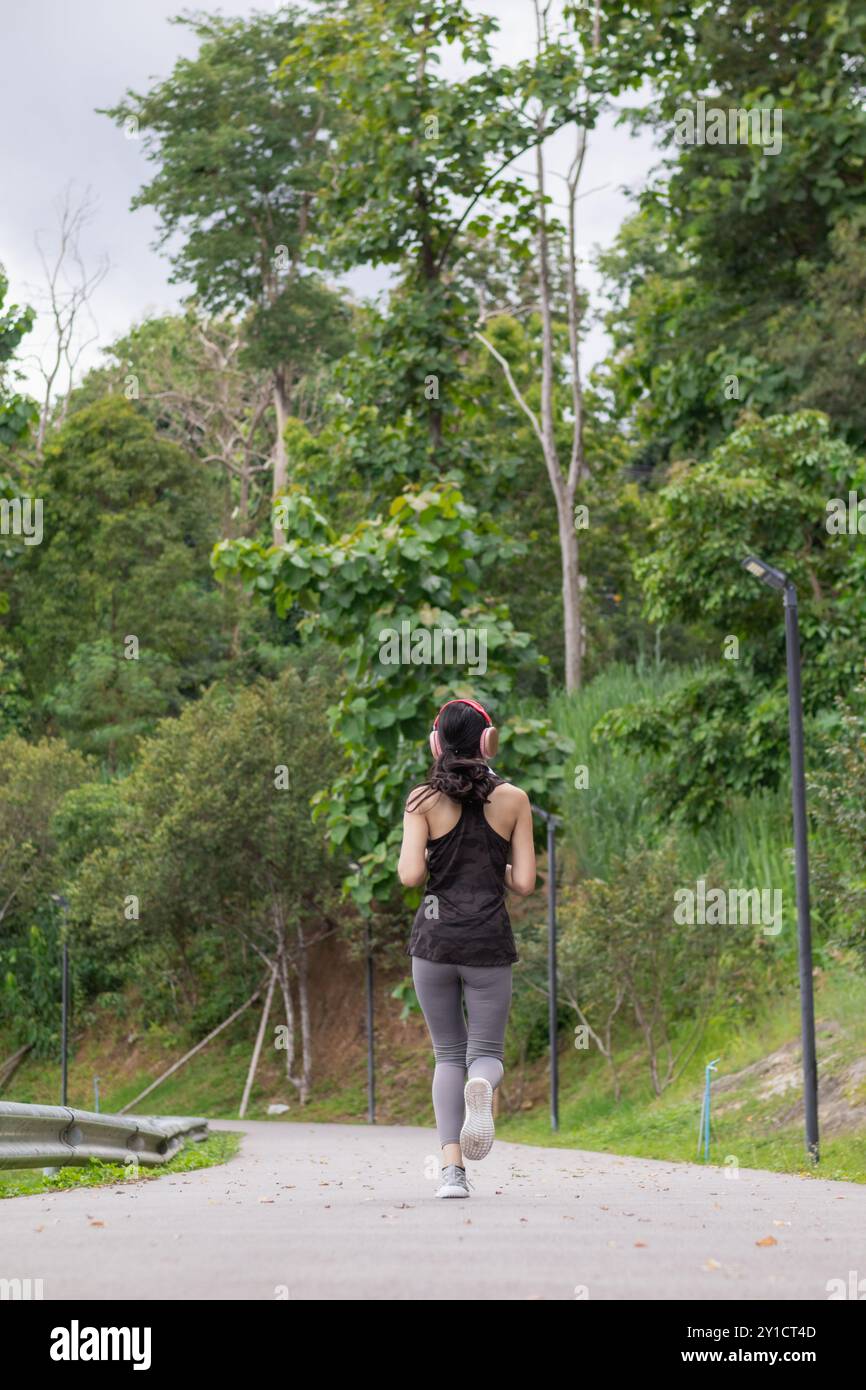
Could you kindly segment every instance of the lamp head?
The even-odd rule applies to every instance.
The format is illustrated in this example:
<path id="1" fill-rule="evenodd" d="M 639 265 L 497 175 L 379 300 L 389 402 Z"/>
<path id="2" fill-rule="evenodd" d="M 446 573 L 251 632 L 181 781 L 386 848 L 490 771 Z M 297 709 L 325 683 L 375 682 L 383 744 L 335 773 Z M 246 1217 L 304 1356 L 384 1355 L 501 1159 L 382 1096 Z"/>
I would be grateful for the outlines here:
<path id="1" fill-rule="evenodd" d="M 778 590 L 784 590 L 789 581 L 785 573 L 768 564 L 755 555 L 749 555 L 742 562 L 743 568 L 767 585 Z"/>

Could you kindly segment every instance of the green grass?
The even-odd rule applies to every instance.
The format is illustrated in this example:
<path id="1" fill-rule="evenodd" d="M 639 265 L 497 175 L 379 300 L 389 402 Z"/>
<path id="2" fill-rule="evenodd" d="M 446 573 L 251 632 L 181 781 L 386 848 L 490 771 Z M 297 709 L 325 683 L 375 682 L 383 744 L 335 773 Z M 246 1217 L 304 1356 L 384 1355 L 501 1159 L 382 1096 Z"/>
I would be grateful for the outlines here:
<path id="1" fill-rule="evenodd" d="M 213 1132 L 202 1142 L 187 1141 L 182 1149 L 166 1163 L 150 1167 L 141 1167 L 133 1180 L 129 1170 L 123 1164 L 105 1163 L 92 1158 L 85 1167 L 63 1166 L 56 1175 L 46 1176 L 41 1169 L 0 1169 L 0 1198 L 5 1198 L 86 1187 L 99 1187 L 132 1180 L 147 1181 L 169 1174 L 189 1172 L 227 1162 L 237 1152 L 242 1137 L 239 1132 Z"/>
<path id="2" fill-rule="evenodd" d="M 762 1014 L 736 1031 L 723 1021 L 709 1028 L 686 1074 L 656 1098 L 652 1093 L 646 1064 L 637 1048 L 625 1049 L 620 1061 L 624 1097 L 617 1105 L 605 1063 L 597 1053 L 563 1050 L 560 1055 L 560 1130 L 551 1132 L 548 1107 L 538 1105 L 530 1112 L 500 1116 L 496 1125 L 500 1138 L 517 1142 L 600 1151 L 666 1160 L 702 1162 L 698 1157 L 698 1136 L 705 1063 L 720 1057 L 717 1076 L 722 1081 L 799 1038 L 799 999 L 794 993 L 768 1002 Z M 800 1085 L 780 1097 L 759 1094 L 767 1078 L 741 1077 L 733 1087 L 714 1091 L 709 1164 L 729 1168 L 754 1168 L 866 1183 L 866 1145 L 863 1126 L 847 1132 L 824 1132 L 817 1169 L 805 1157 Z M 819 1096 L 866 1052 L 866 979 L 841 969 L 820 979 L 816 1002 L 818 1029 Z M 848 1098 L 861 1104 L 866 1098 L 863 1083 Z M 790 1064 L 800 1078 L 799 1048 Z"/>
<path id="3" fill-rule="evenodd" d="M 190 1047 L 196 1039 L 161 1028 L 144 1033 L 132 1053 L 120 1041 L 126 1028 L 110 1015 L 98 1017 L 75 1047 L 70 1058 L 68 1104 L 77 1109 L 94 1110 L 93 1074 L 100 1074 L 100 1110 L 113 1115 L 136 1098 L 155 1078 Z M 223 1035 L 134 1107 L 137 1114 L 195 1116 L 236 1119 L 258 1020 L 252 1013 L 236 1024 L 231 1036 Z M 21 1067 L 3 1097 L 22 1103 L 59 1104 L 59 1069 L 56 1057 L 29 1057 Z M 260 1096 L 257 1086 L 249 1113 L 251 1118 L 264 1118 Z"/>
<path id="4" fill-rule="evenodd" d="M 652 837 L 655 818 L 651 778 L 653 759 L 639 756 L 608 743 L 592 743 L 592 730 L 604 714 L 611 709 L 645 699 L 656 702 L 683 681 L 687 672 L 653 667 L 640 672 L 623 665 L 612 666 L 574 696 L 560 695 L 551 702 L 550 715 L 558 731 L 573 739 L 574 751 L 564 797 L 565 838 L 582 876 L 606 877 L 613 859 L 644 835 Z M 586 766 L 590 783 L 584 788 L 574 789 L 573 767 Z"/>
<path id="5" fill-rule="evenodd" d="M 689 886 L 716 862 L 726 888 L 781 889 L 784 923 L 778 936 L 767 937 L 770 978 L 791 980 L 791 993 L 767 997 L 759 1017 L 734 1029 L 729 1018 L 709 1028 L 686 1075 L 659 1098 L 653 1097 L 637 1043 L 624 1048 L 624 1099 L 615 1105 L 606 1066 L 597 1053 L 562 1055 L 561 1132 L 552 1136 L 544 1107 L 502 1120 L 502 1134 L 525 1142 L 563 1144 L 664 1159 L 695 1160 L 705 1062 L 721 1056 L 720 1071 L 731 1075 L 799 1037 L 799 1000 L 796 990 L 796 900 L 791 853 L 792 833 L 788 787 L 738 801 L 708 829 L 694 832 L 662 819 L 652 796 L 653 758 L 608 743 L 593 744 L 591 730 L 608 709 L 646 699 L 656 703 L 691 672 L 661 668 L 639 671 L 620 666 L 611 668 L 578 693 L 557 698 L 550 709 L 558 730 L 575 740 L 575 763 L 588 765 L 589 787 L 566 790 L 564 837 L 570 875 L 610 877 L 616 858 L 628 854 L 642 837 L 652 846 L 672 830 L 676 839 L 682 885 Z M 725 1109 L 726 1091 L 720 1087 L 713 1128 L 712 1161 L 794 1172 L 806 1171 L 801 1122 L 784 1122 L 785 1107 L 744 1079 L 734 1098 L 738 1108 Z M 822 969 L 823 991 L 818 1001 L 819 1015 L 840 1023 L 845 1035 L 838 1047 L 819 1049 L 819 1087 L 866 1054 L 866 979 L 837 967 L 837 954 L 816 929 L 813 941 L 814 960 Z M 819 1175 L 866 1181 L 866 1149 L 860 1133 L 829 1133 L 823 1144 Z"/>
<path id="6" fill-rule="evenodd" d="M 567 778 L 564 802 L 565 836 L 580 876 L 607 877 L 614 860 L 643 838 L 653 845 L 672 827 L 659 820 L 653 785 L 654 758 L 610 742 L 593 743 L 592 730 L 607 711 L 644 700 L 656 703 L 695 673 L 690 668 L 650 667 L 640 670 L 615 664 L 576 694 L 559 696 L 552 701 L 550 713 L 558 731 L 572 738 L 575 748 L 573 764 L 588 767 L 589 786 L 575 790 L 572 777 Z M 789 850 L 792 839 L 789 790 L 785 787 L 738 802 L 708 830 L 692 832 L 681 826 L 674 826 L 684 869 L 699 876 L 714 857 L 723 860 L 730 887 L 780 887 L 788 904 L 794 904 L 793 873 Z"/>

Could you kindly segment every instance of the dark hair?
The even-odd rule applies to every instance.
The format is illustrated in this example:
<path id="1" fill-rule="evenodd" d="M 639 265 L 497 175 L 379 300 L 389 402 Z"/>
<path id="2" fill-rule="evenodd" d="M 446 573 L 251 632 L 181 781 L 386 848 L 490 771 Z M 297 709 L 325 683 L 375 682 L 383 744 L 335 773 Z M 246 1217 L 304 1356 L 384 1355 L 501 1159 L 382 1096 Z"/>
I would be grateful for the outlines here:
<path id="1" fill-rule="evenodd" d="M 442 751 L 433 763 L 427 780 L 421 786 L 411 798 L 411 805 L 406 808 L 416 812 L 437 791 L 457 801 L 464 802 L 476 800 L 485 803 L 499 780 L 490 770 L 480 752 L 481 735 L 487 725 L 482 715 L 470 705 L 461 702 L 448 705 L 443 711 L 438 726 Z"/>

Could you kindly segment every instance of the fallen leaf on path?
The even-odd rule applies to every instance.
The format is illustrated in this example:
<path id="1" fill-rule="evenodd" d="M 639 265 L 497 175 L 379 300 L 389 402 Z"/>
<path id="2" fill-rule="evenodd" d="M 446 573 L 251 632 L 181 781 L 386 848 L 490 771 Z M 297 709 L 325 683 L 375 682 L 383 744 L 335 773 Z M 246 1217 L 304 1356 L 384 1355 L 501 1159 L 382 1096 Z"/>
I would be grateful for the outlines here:
<path id="1" fill-rule="evenodd" d="M 760 1247 L 768 1247 L 777 1245 L 778 1243 L 777 1239 L 771 1235 L 769 1235 L 764 1238 L 755 1242 L 756 1245 Z"/>
<path id="2" fill-rule="evenodd" d="M 89 1224 L 92 1227 L 104 1227 L 106 1223 L 102 1220 L 90 1220 Z"/>
<path id="3" fill-rule="evenodd" d="M 721 1263 L 711 1258 L 704 1263 L 703 1269 L 710 1271 L 721 1268 Z"/>

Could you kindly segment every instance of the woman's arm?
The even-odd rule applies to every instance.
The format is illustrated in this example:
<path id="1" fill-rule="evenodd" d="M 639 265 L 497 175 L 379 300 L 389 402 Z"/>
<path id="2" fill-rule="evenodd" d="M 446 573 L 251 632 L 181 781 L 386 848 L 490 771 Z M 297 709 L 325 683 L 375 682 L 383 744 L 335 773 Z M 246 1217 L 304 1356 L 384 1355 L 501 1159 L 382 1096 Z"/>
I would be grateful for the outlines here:
<path id="1" fill-rule="evenodd" d="M 517 820 L 511 838 L 511 863 L 507 865 L 505 881 L 508 888 L 524 897 L 534 892 L 536 880 L 536 865 L 530 800 L 526 793 L 521 791 Z"/>
<path id="2" fill-rule="evenodd" d="M 403 839 L 398 864 L 398 875 L 401 883 L 408 887 L 418 886 L 424 882 L 427 876 L 427 859 L 426 848 L 429 831 L 424 812 L 407 810 L 404 814 L 403 829 Z"/>

